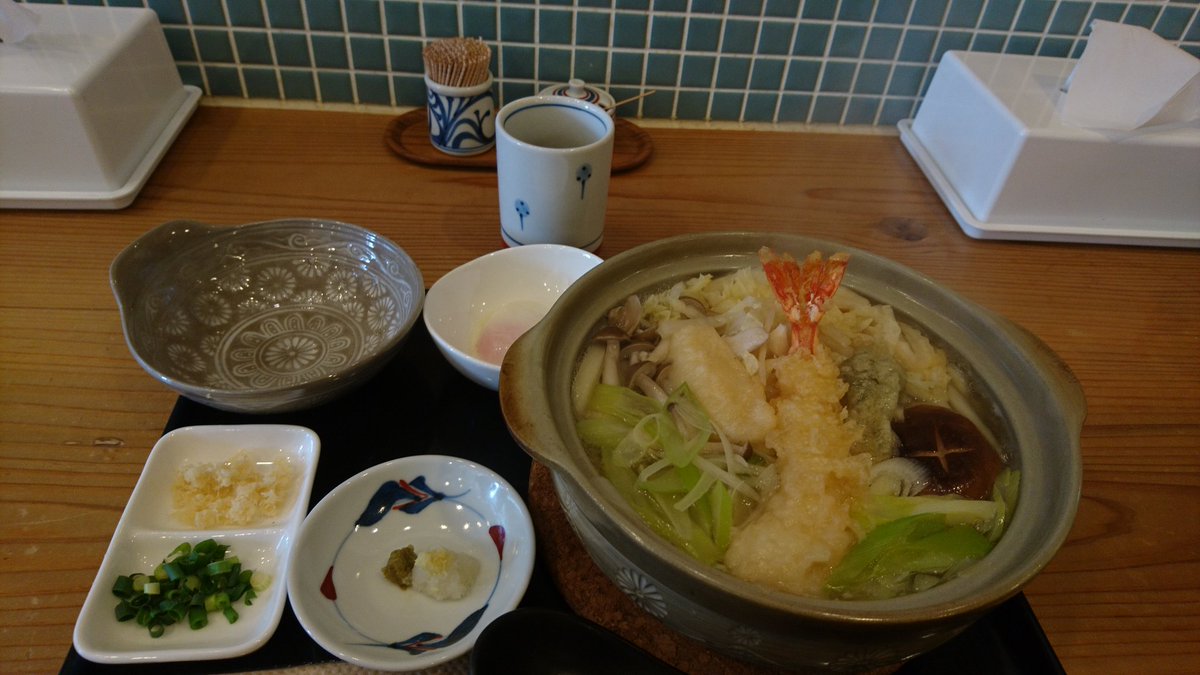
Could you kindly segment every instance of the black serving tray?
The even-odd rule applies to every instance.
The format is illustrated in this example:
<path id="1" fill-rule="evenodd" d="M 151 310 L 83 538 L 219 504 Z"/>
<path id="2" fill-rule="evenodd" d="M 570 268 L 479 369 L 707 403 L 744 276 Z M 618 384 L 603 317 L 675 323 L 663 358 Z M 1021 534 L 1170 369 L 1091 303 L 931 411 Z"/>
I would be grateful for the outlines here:
<path id="1" fill-rule="evenodd" d="M 295 424 L 313 429 L 321 438 L 321 450 L 309 508 L 335 487 L 357 472 L 398 457 L 423 454 L 449 455 L 477 462 L 500 474 L 526 499 L 532 461 L 509 436 L 495 392 L 474 384 L 452 368 L 439 353 L 420 320 L 395 358 L 373 380 L 344 397 L 308 411 L 266 415 L 248 415 L 217 410 L 184 398 L 178 399 L 163 432 L 186 426 L 246 424 Z M 983 617 L 968 630 L 938 649 L 908 663 L 899 672 L 907 675 L 971 672 L 981 674 L 1063 673 L 1063 669 L 1024 596 L 1019 594 Z M 257 651 L 232 659 L 164 664 L 108 665 L 89 662 L 71 648 L 59 672 L 64 673 L 144 672 L 213 673 L 276 669 L 336 660 L 308 637 L 288 604 L 275 634 Z M 539 558 L 521 606 L 570 611 Z"/>

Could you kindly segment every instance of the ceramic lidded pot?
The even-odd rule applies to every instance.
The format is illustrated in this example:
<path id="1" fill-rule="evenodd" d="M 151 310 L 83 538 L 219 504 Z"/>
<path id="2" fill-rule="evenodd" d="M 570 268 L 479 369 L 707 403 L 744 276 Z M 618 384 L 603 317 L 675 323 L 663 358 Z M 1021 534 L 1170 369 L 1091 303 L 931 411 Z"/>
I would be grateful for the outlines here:
<path id="1" fill-rule="evenodd" d="M 691 235 L 649 243 L 608 259 L 574 284 L 538 325 L 512 345 L 502 366 L 500 391 L 503 414 L 516 441 L 536 460 L 550 467 L 556 492 L 570 522 L 598 567 L 640 607 L 669 627 L 736 658 L 775 668 L 865 670 L 893 665 L 934 648 L 965 629 L 978 617 L 1020 591 L 1052 558 L 1070 531 L 1078 504 L 1081 481 L 1079 439 L 1086 408 L 1080 386 L 1068 369 L 1038 338 L 917 273 L 878 256 L 820 240 L 784 234 L 728 233 Z M 876 302 L 891 305 L 898 316 L 918 327 L 967 372 L 972 388 L 993 406 L 1000 437 L 1021 477 L 1017 507 L 1004 535 L 988 555 L 959 576 L 929 590 L 886 600 L 839 600 L 793 595 L 748 582 L 694 560 L 652 531 L 603 476 L 577 435 L 570 387 L 578 359 L 611 308 L 621 305 L 627 296 L 664 289 L 678 281 L 706 273 L 717 275 L 758 264 L 757 252 L 763 245 L 801 259 L 812 251 L 850 253 L 850 263 L 842 284 Z"/>
<path id="2" fill-rule="evenodd" d="M 588 84 L 584 80 L 577 78 L 572 78 L 565 84 L 552 85 L 542 89 L 538 94 L 543 95 L 550 95 L 565 96 L 593 103 L 611 111 L 615 103 L 614 99 L 607 91 Z"/>

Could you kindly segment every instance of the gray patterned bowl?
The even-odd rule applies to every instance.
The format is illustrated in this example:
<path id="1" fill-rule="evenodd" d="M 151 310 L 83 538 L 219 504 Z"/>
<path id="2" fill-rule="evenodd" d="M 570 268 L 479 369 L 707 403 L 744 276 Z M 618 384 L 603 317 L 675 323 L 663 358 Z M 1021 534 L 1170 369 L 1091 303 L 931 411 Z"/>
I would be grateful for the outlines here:
<path id="1" fill-rule="evenodd" d="M 253 413 L 281 412 L 311 407 L 341 395 L 371 377 L 396 352 L 421 312 L 424 298 L 423 275 L 408 255 L 394 243 L 361 227 L 332 221 L 297 219 L 224 227 L 185 221 L 170 222 L 149 231 L 118 255 L 110 268 L 110 279 L 120 312 L 127 343 L 136 360 L 152 376 L 188 398 L 220 409 Z"/>
<path id="2" fill-rule="evenodd" d="M 823 241 L 785 234 L 726 233 L 690 235 L 652 242 L 608 259 L 571 285 L 541 322 L 510 347 L 502 366 L 499 391 L 504 417 L 515 439 L 533 458 L 549 467 L 563 510 L 597 566 L 639 607 L 673 629 L 736 658 L 779 669 L 862 671 L 893 666 L 937 646 L 959 633 L 985 612 L 1015 594 L 1049 562 L 1066 538 L 1078 506 L 1082 474 L 1079 442 L 1086 406 L 1080 384 L 1061 361 L 1033 335 L 909 269 L 869 253 Z M 652 531 L 599 472 L 576 433 L 570 386 L 578 358 L 601 319 L 627 297 L 705 273 L 719 274 L 758 263 L 757 250 L 763 245 L 802 258 L 813 250 L 849 252 L 850 261 L 843 284 L 877 302 L 886 303 L 937 341 L 960 364 L 968 367 L 973 387 L 995 404 L 1001 435 L 1022 474 L 1017 505 L 1008 529 L 991 553 L 959 577 L 925 591 L 888 600 L 848 601 L 795 596 L 747 582 L 691 558 Z"/>

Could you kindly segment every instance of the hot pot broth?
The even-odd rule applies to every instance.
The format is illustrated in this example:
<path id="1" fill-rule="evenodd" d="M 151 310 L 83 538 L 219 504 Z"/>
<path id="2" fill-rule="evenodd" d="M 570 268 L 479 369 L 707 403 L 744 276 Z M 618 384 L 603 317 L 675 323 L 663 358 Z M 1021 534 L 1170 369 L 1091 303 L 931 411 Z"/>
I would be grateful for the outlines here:
<path id="1" fill-rule="evenodd" d="M 857 599 L 887 598 L 922 590 L 950 578 L 987 554 L 1003 532 L 1015 501 L 1018 474 L 1008 464 L 995 435 L 996 415 L 973 394 L 965 373 L 914 325 L 840 283 L 845 260 L 810 258 L 802 265 L 764 250 L 764 264 L 721 275 L 703 275 L 633 297 L 609 313 L 580 359 L 572 391 L 579 435 L 603 473 L 652 529 L 692 556 L 749 581 L 801 595 Z"/>

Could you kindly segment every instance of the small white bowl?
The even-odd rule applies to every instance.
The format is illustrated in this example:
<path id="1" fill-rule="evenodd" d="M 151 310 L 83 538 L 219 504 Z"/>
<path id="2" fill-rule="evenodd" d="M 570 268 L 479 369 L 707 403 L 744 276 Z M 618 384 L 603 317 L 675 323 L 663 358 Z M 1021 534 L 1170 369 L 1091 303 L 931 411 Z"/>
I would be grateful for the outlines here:
<path id="1" fill-rule="evenodd" d="M 345 481 L 320 501 L 303 522 L 296 541 L 287 580 L 288 595 L 298 620 L 315 642 L 340 659 L 365 668 L 394 671 L 424 670 L 457 657 L 470 650 L 481 631 L 494 619 L 518 606 L 531 577 L 535 551 L 534 531 L 527 508 L 516 491 L 504 479 L 484 467 L 463 459 L 431 455 L 400 458 L 370 468 Z M 401 590 L 381 573 L 392 551 L 411 544 L 418 553 L 439 547 L 475 557 L 481 567 L 472 589 L 462 599 L 437 601 L 412 588 Z"/>
<path id="2" fill-rule="evenodd" d="M 569 286 L 603 260 L 582 249 L 557 244 L 536 244 L 498 250 L 459 266 L 438 280 L 429 290 L 425 299 L 424 320 L 430 334 L 441 352 L 456 369 L 474 382 L 494 390 L 498 389 L 500 364 L 511 343 L 540 320 Z"/>

